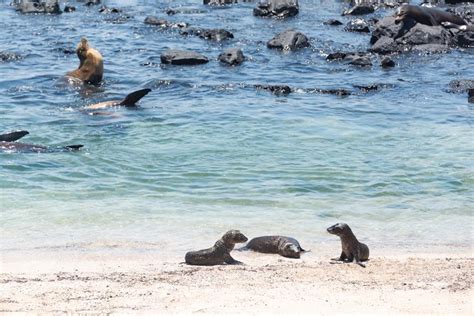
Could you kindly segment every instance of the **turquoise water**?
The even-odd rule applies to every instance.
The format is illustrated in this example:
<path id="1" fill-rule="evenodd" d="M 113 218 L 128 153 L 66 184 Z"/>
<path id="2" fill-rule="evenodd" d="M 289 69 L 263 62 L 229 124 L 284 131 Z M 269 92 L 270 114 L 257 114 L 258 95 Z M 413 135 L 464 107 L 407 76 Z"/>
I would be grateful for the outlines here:
<path id="1" fill-rule="evenodd" d="M 113 15 L 98 14 L 97 7 L 87 8 L 75 1 L 78 12 L 58 16 L 27 16 L 18 14 L 5 2 L 0 3 L 0 50 L 19 53 L 25 59 L 0 64 L 0 132 L 26 128 L 30 133 L 23 141 L 54 146 L 82 143 L 85 148 L 77 153 L 22 154 L 0 153 L 1 251 L 70 248 L 76 249 L 121 248 L 178 253 L 211 243 L 229 228 L 239 229 L 250 237 L 267 234 L 295 235 L 303 244 L 317 245 L 334 239 L 324 229 L 337 222 L 348 222 L 361 239 L 373 245 L 401 247 L 412 245 L 469 245 L 473 242 L 474 162 L 473 107 L 467 103 L 467 95 L 446 93 L 447 84 L 453 79 L 474 78 L 473 49 L 457 50 L 441 55 L 394 57 L 398 67 L 387 71 L 380 68 L 377 59 L 369 70 L 324 61 L 326 54 L 339 50 L 361 50 L 367 48 L 370 36 L 344 32 L 342 28 L 325 26 L 321 22 L 330 18 L 347 19 L 340 16 L 344 3 L 301 1 L 300 16 L 284 21 L 255 18 L 251 13 L 254 4 L 246 3 L 219 9 L 205 8 L 199 2 L 105 1 L 107 5 L 120 7 L 132 17 L 121 24 L 113 23 Z M 62 50 L 74 48 L 82 36 L 87 36 L 92 46 L 101 51 L 105 61 L 104 84 L 97 89 L 81 89 L 66 85 L 61 79 L 63 74 L 78 67 L 77 56 L 64 54 Z M 143 20 L 149 14 L 201 27 L 223 27 L 233 32 L 236 39 L 220 44 L 207 42 L 196 37 L 183 37 L 175 30 L 164 30 L 144 25 Z M 113 109 L 110 116 L 89 116 L 79 111 L 83 105 L 121 97 L 145 86 L 153 89 L 136 110 Z M 286 28 L 295 28 L 310 36 L 312 47 L 294 53 L 267 50 L 265 42 Z M 161 67 L 158 56 L 167 48 L 192 49 L 207 55 L 211 60 L 207 65 L 191 67 Z M 386 84 L 380 91 L 343 97 L 310 93 L 310 88 L 344 88 L 357 91 L 352 84 L 367 85 L 375 83 Z M 217 56 L 225 47 L 241 47 L 248 59 L 241 67 L 229 68 L 218 65 Z M 252 88 L 252 84 L 287 84 L 297 90 L 284 98 Z M 165 15 L 164 8 L 180 6 L 207 9 L 208 13 Z M 392 12 L 383 10 L 376 14 L 383 16 Z"/>

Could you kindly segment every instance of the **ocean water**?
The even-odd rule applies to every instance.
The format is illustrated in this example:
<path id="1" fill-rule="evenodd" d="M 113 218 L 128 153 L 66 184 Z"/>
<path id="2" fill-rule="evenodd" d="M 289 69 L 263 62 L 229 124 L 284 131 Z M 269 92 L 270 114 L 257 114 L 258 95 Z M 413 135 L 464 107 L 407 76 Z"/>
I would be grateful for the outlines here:
<path id="1" fill-rule="evenodd" d="M 368 46 L 370 35 L 343 32 L 343 28 L 322 25 L 329 17 L 349 21 L 340 15 L 346 3 L 335 1 L 300 1 L 300 15 L 284 21 L 252 17 L 253 2 L 211 9 L 195 1 L 104 1 L 105 5 L 120 7 L 131 17 L 119 20 L 113 15 L 98 14 L 98 6 L 87 7 L 73 0 L 78 11 L 60 16 L 19 14 L 5 1 L 0 2 L 0 50 L 18 53 L 25 58 L 0 64 L 0 132 L 25 129 L 31 133 L 22 141 L 53 146 L 83 143 L 84 149 L 76 153 L 0 153 L 0 251 L 64 249 L 95 250 L 113 249 L 175 253 L 210 245 L 228 229 L 239 229 L 250 237 L 271 234 L 291 235 L 312 246 L 336 240 L 324 230 L 336 222 L 347 222 L 360 239 L 377 247 L 467 246 L 473 243 L 474 165 L 473 106 L 468 104 L 466 94 L 447 93 L 447 84 L 454 79 L 474 79 L 474 49 L 465 49 L 430 55 L 408 54 L 393 57 L 398 66 L 385 71 L 374 58 L 374 67 L 362 69 L 339 63 L 327 63 L 326 54 L 340 50 L 365 50 Z M 104 84 L 96 88 L 78 88 L 65 83 L 62 76 L 79 65 L 75 54 L 64 54 L 63 49 L 74 49 L 83 35 L 105 58 Z M 152 14 L 176 22 L 186 22 L 196 27 L 229 29 L 236 38 L 220 44 L 143 24 L 145 17 Z M 154 89 L 135 110 L 115 108 L 106 116 L 87 116 L 80 110 L 84 105 L 125 96 L 128 92 L 147 87 Z M 295 52 L 267 50 L 266 41 L 287 28 L 296 28 L 310 37 L 312 47 Z M 159 55 L 167 48 L 195 50 L 211 58 L 209 64 L 198 66 L 161 66 Z M 358 91 L 353 85 L 384 84 L 379 91 L 340 97 L 309 92 L 313 88 L 342 88 Z M 216 57 L 227 47 L 241 47 L 247 58 L 243 65 L 231 68 L 220 65 Z M 287 84 L 296 90 L 286 97 L 254 89 L 253 84 Z M 168 7 L 196 8 L 198 12 L 167 16 L 163 10 Z M 391 14 L 391 10 L 379 10 L 375 17 Z"/>

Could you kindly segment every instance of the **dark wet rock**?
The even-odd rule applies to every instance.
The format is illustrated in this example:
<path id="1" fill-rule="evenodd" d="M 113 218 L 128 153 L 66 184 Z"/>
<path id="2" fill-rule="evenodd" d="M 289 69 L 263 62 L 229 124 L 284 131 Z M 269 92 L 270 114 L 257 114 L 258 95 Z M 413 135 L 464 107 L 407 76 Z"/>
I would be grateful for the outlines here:
<path id="1" fill-rule="evenodd" d="M 106 14 L 118 13 L 122 13 L 122 10 L 117 8 L 111 8 L 104 6 L 103 6 L 99 9 L 99 13 Z"/>
<path id="2" fill-rule="evenodd" d="M 0 62 L 7 62 L 14 61 L 22 59 L 22 56 L 18 55 L 14 53 L 2 51 L 0 51 Z"/>
<path id="3" fill-rule="evenodd" d="M 370 58 L 366 56 L 361 56 L 363 57 L 355 57 L 350 60 L 349 64 L 356 66 L 364 67 L 368 67 L 372 66 L 372 63 Z"/>
<path id="4" fill-rule="evenodd" d="M 455 5 L 460 4 L 467 3 L 469 2 L 474 3 L 474 1 L 472 0 L 445 0 L 444 2 L 447 4 Z"/>
<path id="5" fill-rule="evenodd" d="M 338 20 L 334 19 L 330 19 L 322 23 L 325 25 L 336 26 L 338 26 L 344 24 Z"/>
<path id="6" fill-rule="evenodd" d="M 367 53 L 363 52 L 336 52 L 334 53 L 330 53 L 326 58 L 327 61 L 341 60 L 350 61 L 354 59 L 364 57 L 368 55 Z"/>
<path id="7" fill-rule="evenodd" d="M 237 3 L 237 0 L 203 0 L 203 4 L 206 5 L 224 5 Z"/>
<path id="8" fill-rule="evenodd" d="M 394 87 L 394 85 L 390 84 L 374 83 L 376 84 L 366 85 L 359 85 L 355 84 L 352 86 L 357 89 L 364 93 L 374 92 L 375 91 L 379 91 L 383 89 L 390 88 Z"/>
<path id="9" fill-rule="evenodd" d="M 195 65 L 204 64 L 208 62 L 208 58 L 198 53 L 191 51 L 187 51 L 170 49 L 164 52 L 160 57 L 161 63 L 165 64 L 180 65 Z"/>
<path id="10" fill-rule="evenodd" d="M 455 80 L 452 80 L 448 85 L 448 92 L 459 93 L 474 89 L 474 80 L 468 79 L 459 79 Z"/>
<path id="11" fill-rule="evenodd" d="M 182 29 L 188 27 L 187 23 L 173 23 L 168 21 L 164 19 L 160 19 L 155 16 L 147 16 L 144 21 L 145 24 L 156 26 L 159 26 L 163 28 L 178 28 Z"/>
<path id="12" fill-rule="evenodd" d="M 145 24 L 158 26 L 167 27 L 169 26 L 169 22 L 168 21 L 164 19 L 160 19 L 155 16 L 147 16 L 144 21 Z"/>
<path id="13" fill-rule="evenodd" d="M 222 29 L 210 29 L 192 28 L 188 28 L 181 31 L 180 34 L 185 36 L 192 35 L 197 36 L 203 39 L 215 41 L 219 42 L 222 41 L 229 39 L 234 38 L 234 35 L 230 32 L 226 30 Z"/>
<path id="14" fill-rule="evenodd" d="M 270 17 L 285 18 L 297 15 L 299 12 L 299 7 L 298 0 L 259 0 L 256 7 L 253 11 L 253 16 Z"/>
<path id="15" fill-rule="evenodd" d="M 283 32 L 278 34 L 274 38 L 267 42 L 267 47 L 272 49 L 295 50 L 305 47 L 307 47 L 310 45 L 307 37 L 303 33 L 293 30 L 287 30 Z"/>
<path id="16" fill-rule="evenodd" d="M 354 19 L 356 20 L 352 20 L 347 23 L 345 29 L 346 31 L 357 32 L 366 33 L 370 33 L 369 24 L 365 20 L 361 19 Z"/>
<path id="17" fill-rule="evenodd" d="M 330 53 L 326 58 L 326 60 L 330 61 L 335 60 L 339 60 L 347 58 L 345 57 L 350 53 L 340 52 L 336 52 L 334 53 Z"/>
<path id="18" fill-rule="evenodd" d="M 312 93 L 327 94 L 333 95 L 341 97 L 348 96 L 352 94 L 349 90 L 343 89 L 321 89 L 318 88 L 314 89 L 310 89 L 308 92 Z"/>
<path id="19" fill-rule="evenodd" d="M 85 4 L 85 6 L 90 6 L 97 5 L 101 4 L 101 0 L 87 0 Z"/>
<path id="20" fill-rule="evenodd" d="M 243 62 L 245 58 L 241 49 L 237 48 L 231 48 L 226 50 L 218 56 L 219 61 L 226 64 L 233 66 L 239 65 Z"/>
<path id="21" fill-rule="evenodd" d="M 366 5 L 362 4 L 361 5 L 357 5 L 349 9 L 344 11 L 342 14 L 343 16 L 348 15 L 364 15 L 372 13 L 375 11 L 374 7 L 370 5 Z"/>
<path id="22" fill-rule="evenodd" d="M 59 0 L 23 0 L 14 3 L 16 10 L 26 14 L 32 13 L 51 14 L 61 14 L 62 12 L 59 5 Z"/>
<path id="23" fill-rule="evenodd" d="M 168 15 L 183 14 L 202 14 L 207 13 L 210 11 L 200 9 L 198 8 L 194 8 L 179 7 L 177 8 L 169 8 L 165 9 L 165 13 Z"/>
<path id="24" fill-rule="evenodd" d="M 390 68 L 395 67 L 395 62 L 389 57 L 384 57 L 381 61 L 381 66 L 384 68 Z"/>
<path id="25" fill-rule="evenodd" d="M 465 21 L 469 24 L 474 24 L 474 5 L 472 4 L 468 4 L 467 3 L 464 5 L 459 5 L 452 7 L 449 8 L 445 11 L 455 14 L 459 16 Z"/>
<path id="26" fill-rule="evenodd" d="M 468 94 L 468 102 L 470 103 L 474 103 L 474 89 L 469 89 Z"/>
<path id="27" fill-rule="evenodd" d="M 72 6 L 66 5 L 64 9 L 64 12 L 67 13 L 75 12 L 76 11 L 76 7 Z"/>
<path id="28" fill-rule="evenodd" d="M 275 95 L 281 96 L 285 96 L 291 93 L 291 89 L 289 86 L 285 85 L 255 85 L 254 87 L 258 90 L 265 90 L 270 92 Z"/>
<path id="29" fill-rule="evenodd" d="M 375 29 L 372 33 L 371 42 L 372 46 L 369 51 L 381 54 L 386 54 L 397 53 L 405 51 L 415 51 L 425 53 L 435 53 L 448 51 L 450 47 L 458 46 L 453 32 L 441 26 L 429 26 L 409 20 L 404 23 L 396 24 L 394 17 L 390 16 L 381 20 L 375 25 Z"/>
<path id="30" fill-rule="evenodd" d="M 455 37 L 456 35 L 455 39 L 456 43 L 461 47 L 464 47 L 469 48 L 474 47 L 474 32 L 470 31 L 457 31 Z"/>

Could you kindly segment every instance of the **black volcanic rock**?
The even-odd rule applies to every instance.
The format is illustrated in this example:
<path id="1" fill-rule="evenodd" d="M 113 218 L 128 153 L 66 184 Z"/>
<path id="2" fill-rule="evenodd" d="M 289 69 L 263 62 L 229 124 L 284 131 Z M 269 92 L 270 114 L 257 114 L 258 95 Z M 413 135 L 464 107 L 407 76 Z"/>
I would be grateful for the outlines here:
<path id="1" fill-rule="evenodd" d="M 160 57 L 161 63 L 165 64 L 180 65 L 195 65 L 204 64 L 208 62 L 208 58 L 198 53 L 191 51 L 177 50 L 171 49 L 164 52 Z"/>

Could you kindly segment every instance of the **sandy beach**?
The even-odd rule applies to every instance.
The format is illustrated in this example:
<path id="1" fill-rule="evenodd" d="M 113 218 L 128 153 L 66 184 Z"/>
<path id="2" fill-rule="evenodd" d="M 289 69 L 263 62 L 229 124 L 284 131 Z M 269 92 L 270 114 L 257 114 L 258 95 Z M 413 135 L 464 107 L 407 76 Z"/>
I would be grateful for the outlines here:
<path id="1" fill-rule="evenodd" d="M 365 269 L 353 264 L 330 264 L 326 258 L 331 253 L 330 249 L 305 254 L 301 260 L 291 260 L 279 256 L 233 251 L 234 258 L 243 261 L 246 265 L 203 267 L 188 266 L 182 263 L 182 258 L 175 257 L 164 260 L 153 254 L 133 254 L 127 255 L 67 252 L 37 254 L 3 255 L 1 269 L 0 312 L 75 312 L 111 313 L 208 314 L 342 314 L 383 313 L 406 314 L 442 314 L 473 315 L 472 286 L 473 264 L 472 248 L 454 253 L 393 253 L 385 251 L 386 255 L 374 256 Z"/>

